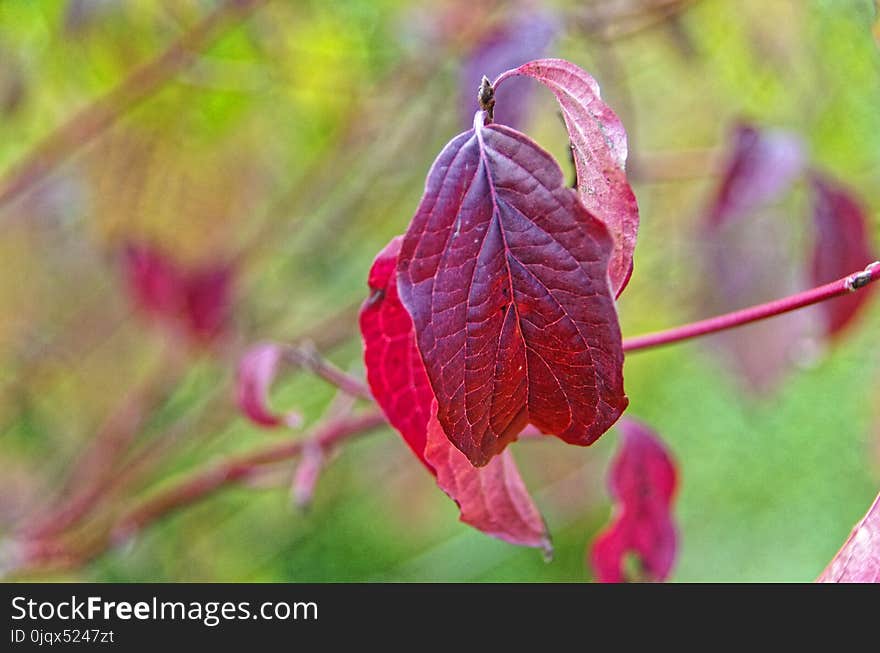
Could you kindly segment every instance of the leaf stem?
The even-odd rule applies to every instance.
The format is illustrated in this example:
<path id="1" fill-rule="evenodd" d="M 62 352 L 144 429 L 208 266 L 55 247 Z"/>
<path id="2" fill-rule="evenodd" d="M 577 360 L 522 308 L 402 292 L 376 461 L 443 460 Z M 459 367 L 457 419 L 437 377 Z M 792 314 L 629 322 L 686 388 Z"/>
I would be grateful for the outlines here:
<path id="1" fill-rule="evenodd" d="M 629 353 L 675 343 L 719 332 L 779 315 L 857 291 L 880 278 L 880 261 L 871 264 L 864 270 L 849 275 L 827 284 L 780 299 L 666 330 L 625 339 L 623 343 L 623 351 Z"/>

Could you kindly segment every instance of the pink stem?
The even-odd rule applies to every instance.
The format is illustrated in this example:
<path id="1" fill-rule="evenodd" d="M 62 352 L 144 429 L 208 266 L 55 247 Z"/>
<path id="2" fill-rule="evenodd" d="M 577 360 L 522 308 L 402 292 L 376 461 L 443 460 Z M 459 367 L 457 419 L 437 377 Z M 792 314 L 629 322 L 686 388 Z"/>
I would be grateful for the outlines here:
<path id="1" fill-rule="evenodd" d="M 623 343 L 623 350 L 628 353 L 674 343 L 726 330 L 779 315 L 814 304 L 857 291 L 880 278 L 880 262 L 874 262 L 863 271 L 854 273 L 832 282 L 788 297 L 666 330 L 626 339 Z"/>

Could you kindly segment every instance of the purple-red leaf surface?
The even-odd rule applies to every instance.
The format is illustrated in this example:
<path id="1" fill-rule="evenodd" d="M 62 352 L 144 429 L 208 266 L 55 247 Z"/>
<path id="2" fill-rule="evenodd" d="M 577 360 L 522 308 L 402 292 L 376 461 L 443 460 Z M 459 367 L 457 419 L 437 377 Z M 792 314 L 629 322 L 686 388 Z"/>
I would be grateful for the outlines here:
<path id="1" fill-rule="evenodd" d="M 505 71 L 545 55 L 558 30 L 558 24 L 554 17 L 548 13 L 527 11 L 519 13 L 512 19 L 497 26 L 484 36 L 465 59 L 460 80 L 461 103 L 465 124 L 469 125 L 475 111 L 479 109 L 477 101 L 477 90 L 484 75 L 491 79 Z M 493 121 L 520 129 L 528 118 L 534 87 L 528 80 L 512 80 L 496 93 L 496 109 Z"/>
<path id="2" fill-rule="evenodd" d="M 398 262 L 398 292 L 414 323 L 417 342 L 438 406 L 438 420 L 450 440 L 476 466 L 486 465 L 530 422 L 542 431 L 578 445 L 590 445 L 615 422 L 627 405 L 622 376 L 623 352 L 615 305 L 606 277 L 613 243 L 604 225 L 584 207 L 573 191 L 565 187 L 561 170 L 552 157 L 526 136 L 502 125 L 483 125 L 480 113 L 475 116 L 474 128 L 454 138 L 440 154 L 429 173 L 424 196 L 404 238 Z"/>
<path id="3" fill-rule="evenodd" d="M 397 237 L 377 256 L 369 275 L 370 296 L 364 304 L 360 316 L 360 324 L 365 345 L 365 363 L 371 391 L 391 424 L 399 431 L 408 445 L 437 480 L 438 485 L 460 506 L 461 520 L 488 534 L 512 543 L 548 549 L 549 541 L 543 521 L 524 485 L 509 453 L 496 458 L 484 468 L 475 468 L 450 442 L 436 420 L 436 403 L 416 345 L 412 322 L 399 299 L 394 271 L 402 237 Z"/>
<path id="4" fill-rule="evenodd" d="M 584 205 L 605 224 L 614 240 L 614 249 L 608 269 L 609 280 L 615 296 L 619 295 L 631 276 L 639 221 L 638 205 L 625 173 L 625 164 L 628 151 L 626 132 L 619 118 L 601 99 L 599 86 L 593 78 L 579 67 L 567 61 L 558 59 L 542 59 L 527 63 L 499 78 L 495 86 L 502 88 L 510 76 L 523 75 L 532 77 L 547 86 L 554 94 L 559 102 L 568 131 L 576 168 L 578 194 Z M 500 110 L 501 103 L 496 96 L 496 112 Z"/>
<path id="5" fill-rule="evenodd" d="M 848 189 L 827 177 L 815 173 L 810 177 L 815 201 L 813 211 L 816 235 L 812 261 L 812 277 L 814 285 L 821 285 L 862 269 L 877 259 L 870 246 L 866 212 L 864 208 Z M 825 302 L 821 305 L 828 335 L 835 336 L 851 322 L 875 290 L 873 285 L 853 294 Z"/>
<path id="6" fill-rule="evenodd" d="M 269 391 L 283 357 L 284 346 L 273 343 L 259 343 L 248 349 L 239 361 L 235 387 L 237 404 L 244 415 L 256 424 L 268 428 L 273 428 L 283 425 L 298 427 L 301 423 L 301 416 L 295 412 L 280 414 L 270 408 L 268 404 Z"/>
<path id="7" fill-rule="evenodd" d="M 647 427 L 631 419 L 622 419 L 618 427 L 621 437 L 619 451 L 612 464 L 609 480 L 609 489 L 615 504 L 615 513 L 611 524 L 597 537 L 592 546 L 590 558 L 596 578 L 599 582 L 622 582 L 633 580 L 663 581 L 668 577 L 676 557 L 677 543 L 676 529 L 672 517 L 672 506 L 677 484 L 676 468 L 670 455 L 658 436 Z M 636 579 L 627 576 L 626 561 L 628 553 L 637 557 Z"/>
<path id="8" fill-rule="evenodd" d="M 711 204 L 706 222 L 713 227 L 718 227 L 728 220 L 739 217 L 765 205 L 788 191 L 796 177 L 802 172 L 805 162 L 805 152 L 801 139 L 794 134 L 783 130 L 761 129 L 741 122 L 733 130 L 730 140 L 730 150 L 720 183 Z"/>
<path id="9" fill-rule="evenodd" d="M 824 583 L 880 583 L 880 496 L 879 494 L 865 516 L 853 529 L 848 539 L 817 580 Z"/>

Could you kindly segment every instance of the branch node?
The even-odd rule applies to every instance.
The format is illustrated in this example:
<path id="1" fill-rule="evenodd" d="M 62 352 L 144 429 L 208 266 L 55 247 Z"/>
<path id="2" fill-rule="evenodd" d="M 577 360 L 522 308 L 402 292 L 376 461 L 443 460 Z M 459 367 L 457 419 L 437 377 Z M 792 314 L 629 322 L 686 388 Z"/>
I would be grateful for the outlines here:
<path id="1" fill-rule="evenodd" d="M 489 79 L 484 75 L 479 86 L 477 96 L 480 108 L 486 113 L 486 122 L 491 123 L 494 118 L 495 94 L 494 89 Z"/>
<path id="2" fill-rule="evenodd" d="M 873 280 L 873 274 L 880 266 L 880 261 L 875 261 L 867 266 L 865 270 L 854 274 L 847 278 L 845 282 L 845 286 L 849 292 L 854 292 L 867 285 Z"/>

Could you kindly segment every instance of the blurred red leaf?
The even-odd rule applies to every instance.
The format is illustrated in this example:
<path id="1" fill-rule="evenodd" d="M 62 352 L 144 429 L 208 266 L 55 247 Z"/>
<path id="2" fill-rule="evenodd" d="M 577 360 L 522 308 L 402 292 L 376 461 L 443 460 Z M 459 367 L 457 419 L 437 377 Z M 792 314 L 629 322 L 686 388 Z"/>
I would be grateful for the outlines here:
<path id="1" fill-rule="evenodd" d="M 621 442 L 610 472 L 609 489 L 615 504 L 615 512 L 612 523 L 595 539 L 591 551 L 591 562 L 598 582 L 623 582 L 629 580 L 663 581 L 668 577 L 676 556 L 677 536 L 671 512 L 677 483 L 676 469 L 673 460 L 658 436 L 646 426 L 631 419 L 623 419 L 618 426 Z M 636 554 L 639 563 L 638 578 L 628 578 L 625 567 L 627 554 Z"/>
<path id="2" fill-rule="evenodd" d="M 467 125 L 478 108 L 477 91 L 484 74 L 490 79 L 509 69 L 544 55 L 556 36 L 559 25 L 555 17 L 546 12 L 523 11 L 486 33 L 467 56 L 463 65 L 460 82 L 462 114 Z M 534 87 L 526 79 L 512 80 L 496 92 L 495 122 L 521 129 L 528 118 Z"/>
<path id="3" fill-rule="evenodd" d="M 187 268 L 180 265 L 160 249 L 141 243 L 129 243 L 124 250 L 123 269 L 131 296 L 137 308 L 151 317 L 164 324 L 182 329 L 193 341 L 204 343 L 210 342 L 223 333 L 228 325 L 231 313 L 233 270 L 229 264 L 213 262 L 200 267 Z"/>
<path id="4" fill-rule="evenodd" d="M 158 317 L 176 314 L 179 309 L 179 288 L 182 284 L 181 273 L 173 261 L 157 249 L 141 244 L 130 243 L 125 247 L 123 265 L 127 283 L 136 306 L 147 314 Z"/>
<path id="5" fill-rule="evenodd" d="M 711 203 L 706 220 L 710 227 L 719 227 L 728 220 L 742 216 L 771 202 L 789 190 L 793 181 L 803 171 L 805 156 L 803 143 L 797 135 L 783 130 L 762 129 L 745 123 L 736 125 L 730 136 L 728 158 L 720 178 L 720 182 Z"/>
<path id="6" fill-rule="evenodd" d="M 520 545 L 549 548 L 549 539 L 540 514 L 529 496 L 509 452 L 493 460 L 486 467 L 476 468 L 451 444 L 436 420 L 436 403 L 416 345 L 412 322 L 397 294 L 395 266 L 403 237 L 396 237 L 377 256 L 369 274 L 370 296 L 361 309 L 360 324 L 365 346 L 365 363 L 371 391 L 391 424 L 399 431 L 410 448 L 437 480 L 438 485 L 460 506 L 462 521 L 492 536 Z"/>
<path id="7" fill-rule="evenodd" d="M 824 583 L 880 583 L 880 496 L 879 494 L 865 516 L 853 529 L 848 539 L 816 581 Z"/>
<path id="8" fill-rule="evenodd" d="M 616 296 L 620 294 L 631 276 L 639 221 L 637 201 L 624 171 L 627 154 L 627 134 L 619 118 L 601 99 L 599 86 L 593 78 L 579 67 L 567 61 L 558 59 L 542 59 L 527 63 L 508 74 L 530 76 L 547 86 L 554 94 L 559 102 L 568 131 L 575 162 L 578 194 L 584 205 L 605 224 L 614 240 L 614 247 L 608 270 L 612 290 Z M 495 85 L 503 89 L 501 77 Z M 496 100 L 496 107 L 500 107 L 500 102 Z"/>
<path id="9" fill-rule="evenodd" d="M 606 278 L 613 243 L 602 223 L 581 205 L 575 193 L 564 186 L 562 173 L 553 158 L 526 136 L 502 125 L 483 125 L 480 112 L 475 117 L 474 128 L 454 138 L 439 155 L 428 176 L 425 193 L 403 241 L 397 267 L 399 296 L 414 322 L 418 345 L 438 406 L 438 419 L 451 442 L 477 466 L 485 465 L 519 434 L 528 421 L 543 431 L 578 445 L 590 445 L 615 422 L 627 405 L 622 376 L 623 351 L 615 305 Z"/>
<path id="10" fill-rule="evenodd" d="M 814 198 L 813 211 L 816 235 L 812 261 L 812 278 L 815 285 L 824 284 L 863 268 L 877 259 L 870 246 L 866 212 L 852 192 L 835 181 L 816 172 L 810 177 Z M 872 286 L 850 295 L 825 302 L 821 305 L 829 336 L 837 336 L 855 317 L 876 288 Z"/>
<path id="11" fill-rule="evenodd" d="M 235 387 L 237 404 L 244 415 L 254 423 L 267 428 L 273 428 L 283 425 L 295 428 L 301 425 L 301 416 L 295 412 L 280 414 L 272 410 L 268 404 L 269 390 L 276 376 L 284 351 L 284 347 L 275 343 L 258 343 L 249 348 L 240 359 L 237 371 Z"/>

